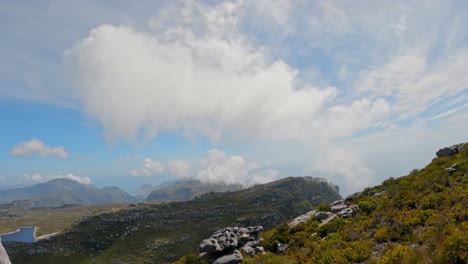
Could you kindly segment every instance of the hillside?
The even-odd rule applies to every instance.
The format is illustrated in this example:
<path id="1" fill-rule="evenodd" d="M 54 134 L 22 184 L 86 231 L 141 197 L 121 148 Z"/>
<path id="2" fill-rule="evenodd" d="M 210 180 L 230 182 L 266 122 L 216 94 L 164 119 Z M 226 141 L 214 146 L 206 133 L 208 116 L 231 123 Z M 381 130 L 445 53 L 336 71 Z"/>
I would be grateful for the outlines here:
<path id="1" fill-rule="evenodd" d="M 116 187 L 105 187 L 100 189 L 92 185 L 85 185 L 69 179 L 55 179 L 44 183 L 40 183 L 33 186 L 2 191 L 0 191 L 0 203 L 11 203 L 14 201 L 21 201 L 28 200 L 28 204 L 33 207 L 49 207 L 60 206 L 66 204 L 75 204 L 86 205 L 112 203 L 130 202 L 134 201 L 134 198 L 122 190 Z"/>
<path id="2" fill-rule="evenodd" d="M 329 203 L 340 198 L 335 186 L 330 185 L 322 180 L 309 177 L 289 178 L 235 192 L 217 193 L 209 193 L 190 201 L 170 202 L 155 204 L 142 203 L 114 213 L 106 213 L 84 219 L 64 233 L 47 241 L 42 241 L 35 244 L 3 243 L 13 263 L 166 263 L 176 260 L 185 254 L 196 251 L 200 240 L 216 230 L 230 225 L 262 225 L 266 228 L 271 228 L 309 210 L 322 202 Z"/>
<path id="3" fill-rule="evenodd" d="M 348 197 L 344 203 L 351 205 L 357 205 L 360 209 L 350 217 L 337 217 L 327 224 L 321 224 L 319 217 L 313 217 L 307 222 L 291 227 L 284 223 L 261 235 L 264 239 L 264 246 L 270 253 L 246 259 L 243 263 L 382 263 L 441 263 L 468 263 L 468 146 L 459 144 L 436 152 L 438 157 L 421 170 L 414 170 L 407 176 L 385 180 L 382 184 Z M 321 210 L 328 209 L 322 205 Z"/>
<path id="4" fill-rule="evenodd" d="M 152 191 L 148 196 L 146 200 L 149 201 L 155 200 L 178 201 L 183 201 L 190 200 L 196 197 L 206 193 L 213 192 L 219 192 L 236 191 L 242 189 L 242 185 L 231 185 L 221 184 L 203 183 L 197 180 L 189 180 L 187 181 L 175 182 L 174 184 L 157 189 Z"/>

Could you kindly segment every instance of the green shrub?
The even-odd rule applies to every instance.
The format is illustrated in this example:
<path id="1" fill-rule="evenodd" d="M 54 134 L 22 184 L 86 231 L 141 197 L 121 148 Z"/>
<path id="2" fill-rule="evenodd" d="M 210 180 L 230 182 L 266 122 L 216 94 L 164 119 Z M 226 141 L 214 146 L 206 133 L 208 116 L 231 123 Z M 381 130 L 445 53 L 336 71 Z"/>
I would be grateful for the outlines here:
<path id="1" fill-rule="evenodd" d="M 414 252 L 412 249 L 406 246 L 400 245 L 396 245 L 398 246 L 392 246 L 387 250 L 386 251 L 382 257 L 381 262 L 382 260 L 382 264 L 414 264 L 414 256 L 415 258 Z"/>
<path id="2" fill-rule="evenodd" d="M 319 205 L 314 209 L 318 211 L 322 211 L 329 212 L 331 209 L 331 207 L 325 203 L 323 203 L 323 202 L 319 204 Z"/>
<path id="3" fill-rule="evenodd" d="M 440 247 L 436 261 L 437 263 L 456 264 L 463 264 L 468 263 L 468 237 L 463 235 L 457 230 L 456 232 L 445 240 Z"/>

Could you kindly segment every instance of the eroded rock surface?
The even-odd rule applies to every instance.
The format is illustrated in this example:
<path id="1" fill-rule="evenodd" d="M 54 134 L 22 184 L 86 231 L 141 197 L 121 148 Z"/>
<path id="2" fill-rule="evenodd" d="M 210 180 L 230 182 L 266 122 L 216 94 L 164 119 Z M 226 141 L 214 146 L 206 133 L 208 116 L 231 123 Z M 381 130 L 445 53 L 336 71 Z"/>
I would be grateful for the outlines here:
<path id="1" fill-rule="evenodd" d="M 251 256 L 257 253 L 264 253 L 264 248 L 261 247 L 263 240 L 257 236 L 263 230 L 263 226 L 254 226 L 246 228 L 240 227 L 227 227 L 217 231 L 209 238 L 202 241 L 199 246 L 199 250 L 200 254 L 198 258 L 206 260 L 210 263 L 215 264 L 236 264 L 242 262 L 243 258 L 240 250 Z"/>
<path id="2" fill-rule="evenodd" d="M 346 218 L 351 217 L 358 209 L 358 205 L 347 205 L 344 200 L 337 200 L 331 204 L 331 212 L 324 212 L 320 211 L 312 210 L 304 214 L 299 216 L 294 219 L 289 223 L 289 227 L 293 227 L 298 225 L 298 224 L 306 222 L 313 217 L 317 218 L 321 221 L 320 225 L 324 225 L 332 220 L 337 217 L 341 217 Z"/>
<path id="3" fill-rule="evenodd" d="M 459 143 L 461 144 L 457 144 L 450 147 L 447 147 L 440 149 L 436 152 L 436 156 L 439 157 L 445 157 L 454 155 L 462 151 L 463 149 L 467 144 L 468 143 Z"/>

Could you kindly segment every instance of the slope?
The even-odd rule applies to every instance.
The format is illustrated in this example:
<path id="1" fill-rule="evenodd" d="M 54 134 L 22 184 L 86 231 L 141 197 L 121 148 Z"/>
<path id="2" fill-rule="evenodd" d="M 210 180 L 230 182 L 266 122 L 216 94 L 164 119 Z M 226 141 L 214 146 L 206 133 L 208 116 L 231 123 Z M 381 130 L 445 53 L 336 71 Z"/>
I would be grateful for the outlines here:
<path id="1" fill-rule="evenodd" d="M 324 225 L 320 225 L 320 219 L 314 218 L 303 224 L 293 227 L 283 224 L 262 235 L 265 240 L 264 245 L 270 252 L 266 255 L 247 259 L 245 263 L 392 263 L 468 263 L 468 144 L 462 149 L 444 155 L 440 150 L 437 154 L 439 156 L 423 169 L 413 171 L 407 176 L 385 180 L 381 185 L 366 189 L 345 199 L 347 204 L 355 204 L 359 206 L 358 213 L 348 218 L 339 217 Z M 442 150 L 456 149 L 459 144 Z"/>
<path id="2" fill-rule="evenodd" d="M 335 187 L 319 179 L 309 177 L 289 178 L 239 191 L 234 192 L 206 194 L 190 201 L 153 204 L 144 203 L 115 213 L 108 213 L 84 219 L 62 235 L 49 240 L 30 245 L 18 243 L 4 243 L 12 261 L 18 263 L 166 263 L 177 259 L 183 255 L 197 250 L 199 241 L 215 230 L 231 225 L 262 225 L 267 228 L 272 227 L 310 209 L 321 202 L 330 202 L 340 198 Z"/>
<path id="3" fill-rule="evenodd" d="M 223 184 L 203 183 L 197 180 L 190 180 L 184 181 L 177 182 L 169 186 L 166 186 L 152 191 L 147 197 L 147 201 L 158 200 L 179 201 L 190 200 L 194 198 L 203 194 L 215 191 L 217 192 L 236 191 L 242 189 L 242 185 L 229 185 Z"/>

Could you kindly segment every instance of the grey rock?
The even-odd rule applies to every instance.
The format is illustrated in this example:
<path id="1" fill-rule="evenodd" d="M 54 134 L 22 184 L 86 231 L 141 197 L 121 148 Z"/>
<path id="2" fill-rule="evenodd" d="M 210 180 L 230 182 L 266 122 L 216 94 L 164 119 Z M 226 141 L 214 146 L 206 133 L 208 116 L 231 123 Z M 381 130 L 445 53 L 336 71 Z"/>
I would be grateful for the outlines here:
<path id="1" fill-rule="evenodd" d="M 445 157 L 454 155 L 462 151 L 466 145 L 466 143 L 459 143 L 461 144 L 457 144 L 450 147 L 447 147 L 440 149 L 436 152 L 436 156 L 439 157 Z"/>
<path id="2" fill-rule="evenodd" d="M 10 259 L 9 261 L 9 257 L 6 251 L 0 241 L 0 264 L 11 264 Z"/>
<path id="3" fill-rule="evenodd" d="M 326 219 L 332 215 L 332 213 L 328 212 L 318 212 L 316 215 L 317 218 L 321 220 Z"/>
<path id="4" fill-rule="evenodd" d="M 242 251 L 243 251 L 250 256 L 253 256 L 256 252 L 256 250 L 252 247 L 248 246 L 244 246 L 243 248 L 242 246 Z"/>
<path id="5" fill-rule="evenodd" d="M 212 263 L 215 264 L 237 264 L 241 262 L 242 262 L 243 258 L 242 255 L 239 250 L 236 249 L 231 252 L 217 259 Z"/>
<path id="6" fill-rule="evenodd" d="M 284 252 L 287 248 L 290 245 L 286 243 L 278 243 L 277 248 L 277 253 L 281 253 L 280 254 Z"/>
<path id="7" fill-rule="evenodd" d="M 444 157 L 451 156 L 457 153 L 458 152 L 456 152 L 451 148 L 446 147 L 441 149 L 440 149 L 436 152 L 436 156 L 439 157 Z"/>
<path id="8" fill-rule="evenodd" d="M 348 218 L 352 216 L 353 212 L 354 211 L 350 208 L 345 208 L 347 209 L 344 209 L 336 214 L 338 215 L 336 216 L 340 216 L 344 218 Z"/>
<path id="9" fill-rule="evenodd" d="M 199 251 L 202 252 L 206 252 L 210 253 L 215 252 L 219 252 L 223 250 L 219 244 L 218 240 L 217 240 L 213 238 L 211 238 L 203 240 L 199 246 Z"/>
<path id="10" fill-rule="evenodd" d="M 358 192 L 351 194 L 346 197 L 345 200 L 346 201 L 348 202 L 351 201 L 359 195 L 361 194 L 361 192 Z"/>
<path id="11" fill-rule="evenodd" d="M 198 257 L 198 259 L 205 260 L 209 260 L 210 258 L 210 254 L 207 252 L 201 252 Z"/>
<path id="12" fill-rule="evenodd" d="M 233 227 L 227 227 L 217 231 L 209 238 L 202 241 L 199 246 L 200 256 L 199 254 L 199 259 L 207 260 L 210 263 L 238 263 L 242 261 L 242 255 L 239 250 L 239 249 L 251 256 L 259 252 L 264 253 L 264 248 L 260 246 L 263 242 L 263 239 L 258 237 L 258 234 L 263 230 L 263 226 L 253 226 L 245 228 Z"/>
<path id="13" fill-rule="evenodd" d="M 249 227 L 247 228 L 250 234 L 258 234 L 263 231 L 263 227 L 261 226 L 251 226 L 253 227 Z"/>
<path id="14" fill-rule="evenodd" d="M 348 207 L 344 204 L 338 204 L 336 205 L 331 206 L 331 211 L 332 213 L 336 213 L 341 211 L 346 208 Z"/>
<path id="15" fill-rule="evenodd" d="M 291 227 L 294 227 L 301 223 L 305 223 L 306 222 L 318 213 L 317 212 L 316 210 L 312 210 L 308 212 L 295 218 L 288 224 L 290 228 Z"/>
<path id="16" fill-rule="evenodd" d="M 334 201 L 331 205 L 331 206 L 340 205 L 344 204 L 344 200 L 336 200 L 338 201 Z"/>
<path id="17" fill-rule="evenodd" d="M 328 223 L 333 220 L 333 219 L 337 217 L 338 216 L 334 214 L 333 213 L 330 217 L 322 221 L 320 225 L 318 226 L 322 226 Z"/>
<path id="18" fill-rule="evenodd" d="M 459 169 L 459 165 L 457 164 L 453 164 L 453 165 L 445 169 L 445 171 L 449 174 L 451 174 Z"/>
<path id="19" fill-rule="evenodd" d="M 257 254 L 258 253 L 266 254 L 265 249 L 264 251 L 264 247 L 256 247 L 255 249 Z"/>

